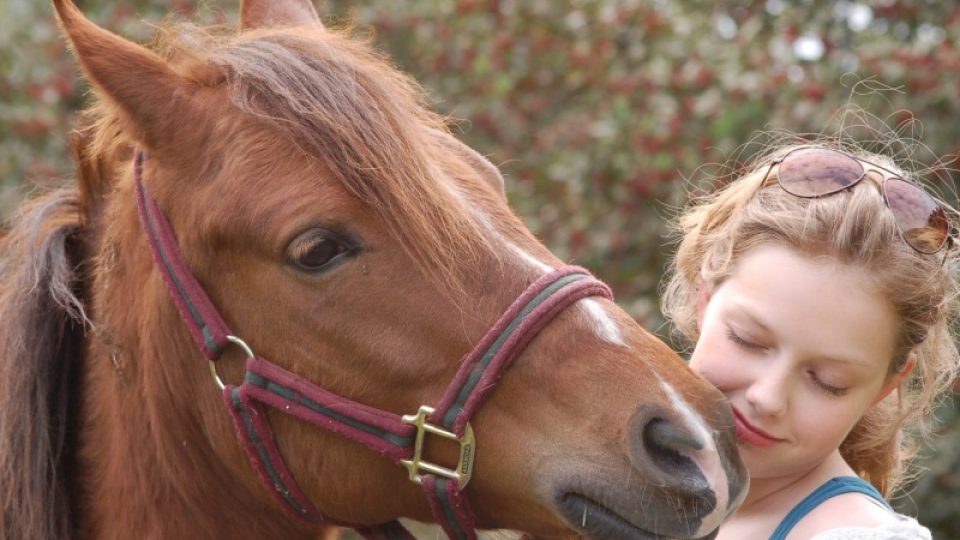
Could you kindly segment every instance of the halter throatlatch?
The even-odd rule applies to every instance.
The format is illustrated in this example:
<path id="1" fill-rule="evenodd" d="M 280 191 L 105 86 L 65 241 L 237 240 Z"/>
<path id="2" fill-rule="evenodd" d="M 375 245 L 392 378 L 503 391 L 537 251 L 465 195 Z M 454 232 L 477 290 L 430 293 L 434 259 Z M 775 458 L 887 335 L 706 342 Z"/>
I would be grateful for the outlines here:
<path id="1" fill-rule="evenodd" d="M 311 523 L 328 522 L 356 528 L 365 538 L 383 540 L 413 540 L 412 536 L 396 521 L 370 528 L 324 519 L 296 483 L 280 452 L 266 414 L 266 405 L 362 444 L 406 468 L 412 481 L 422 486 L 433 515 L 452 540 L 476 540 L 475 521 L 463 491 L 471 477 L 476 447 L 470 420 L 504 372 L 542 328 L 569 305 L 588 296 L 613 297 L 609 287 L 578 266 L 565 266 L 539 278 L 518 297 L 483 337 L 479 344 L 462 359 L 458 372 L 434 407 L 424 405 L 414 414 L 404 416 L 374 408 L 327 391 L 255 354 L 243 340 L 233 335 L 199 282 L 183 262 L 170 222 L 142 183 L 144 152 L 135 151 L 134 172 L 139 215 L 156 264 L 172 298 L 193 339 L 209 361 L 211 372 L 222 393 L 246 453 L 258 475 L 281 506 L 297 517 Z M 231 343 L 241 348 L 247 356 L 245 378 L 239 386 L 222 384 L 214 364 Z M 427 435 L 455 440 L 460 446 L 459 460 L 454 470 L 423 460 L 422 451 Z"/>

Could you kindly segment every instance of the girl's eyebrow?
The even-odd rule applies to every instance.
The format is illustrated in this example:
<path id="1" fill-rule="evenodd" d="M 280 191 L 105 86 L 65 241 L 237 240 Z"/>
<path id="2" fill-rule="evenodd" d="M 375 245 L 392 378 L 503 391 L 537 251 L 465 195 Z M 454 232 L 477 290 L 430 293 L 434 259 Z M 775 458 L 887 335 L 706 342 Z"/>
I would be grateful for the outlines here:
<path id="1" fill-rule="evenodd" d="M 736 316 L 741 316 L 747 319 L 751 323 L 755 325 L 764 332 L 771 332 L 769 326 L 763 322 L 763 320 L 753 312 L 748 305 L 740 303 L 734 303 L 731 313 Z"/>
<path id="2" fill-rule="evenodd" d="M 836 364 L 842 364 L 861 370 L 871 370 L 875 367 L 868 361 L 864 360 L 859 360 L 854 357 L 839 356 L 834 354 L 815 354 L 810 356 L 812 360 Z"/>
<path id="3" fill-rule="evenodd" d="M 840 356 L 831 356 L 821 355 L 816 358 L 832 362 L 841 363 L 865 369 L 874 367 L 872 365 L 864 361 L 858 360 L 852 358 L 848 358 Z"/>

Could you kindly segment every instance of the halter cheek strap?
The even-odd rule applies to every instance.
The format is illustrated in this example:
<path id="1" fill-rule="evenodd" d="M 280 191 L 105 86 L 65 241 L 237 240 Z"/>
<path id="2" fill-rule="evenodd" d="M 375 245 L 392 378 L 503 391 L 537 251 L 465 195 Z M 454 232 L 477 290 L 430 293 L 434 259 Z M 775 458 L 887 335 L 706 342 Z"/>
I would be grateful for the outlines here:
<path id="1" fill-rule="evenodd" d="M 134 158 L 134 170 L 139 218 L 149 241 L 154 262 L 159 269 L 169 292 L 188 328 L 194 340 L 209 360 L 217 359 L 229 343 L 227 326 L 205 291 L 185 265 L 182 259 L 171 224 L 154 199 L 148 196 L 145 188 L 142 183 L 142 170 L 145 154 L 137 149 Z"/>
<path id="2" fill-rule="evenodd" d="M 476 540 L 475 519 L 463 491 L 471 477 L 476 448 L 470 420 L 506 370 L 531 341 L 553 318 L 575 301 L 592 296 L 612 298 L 611 289 L 578 266 L 566 266 L 541 277 L 529 286 L 487 332 L 478 345 L 462 359 L 460 368 L 435 407 L 422 406 L 416 414 L 403 416 L 365 405 L 324 389 L 255 354 L 242 340 L 234 336 L 201 285 L 182 260 L 171 224 L 143 185 L 142 172 L 145 155 L 139 150 L 135 151 L 134 172 L 139 215 L 155 263 L 180 314 L 197 345 L 206 356 L 244 448 L 255 470 L 279 504 L 293 515 L 309 523 L 327 522 L 352 527 L 369 540 L 414 540 L 397 521 L 371 528 L 325 519 L 299 487 L 280 452 L 266 414 L 267 406 L 355 441 L 405 467 L 411 480 L 422 486 L 433 516 L 453 540 Z M 247 354 L 246 373 L 240 386 L 222 384 L 214 363 L 231 343 L 241 348 Z M 460 456 L 455 470 L 425 461 L 422 454 L 427 435 L 448 438 L 460 444 Z"/>

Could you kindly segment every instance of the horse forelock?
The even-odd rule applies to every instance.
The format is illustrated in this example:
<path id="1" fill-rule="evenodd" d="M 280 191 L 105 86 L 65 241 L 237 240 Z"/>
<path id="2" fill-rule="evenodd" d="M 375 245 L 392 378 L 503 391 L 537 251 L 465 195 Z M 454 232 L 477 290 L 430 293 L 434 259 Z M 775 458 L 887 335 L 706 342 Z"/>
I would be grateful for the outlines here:
<path id="1" fill-rule="evenodd" d="M 443 118 L 429 111 L 415 82 L 392 67 L 366 44 L 350 38 L 349 31 L 294 29 L 255 30 L 235 36 L 219 36 L 198 27 L 183 25 L 176 30 L 164 32 L 167 55 L 187 78 L 224 86 L 236 111 L 284 134 L 291 148 L 278 148 L 277 160 L 291 150 L 320 165 L 316 169 L 326 171 L 351 195 L 372 210 L 399 244 L 404 247 L 428 277 L 445 282 L 455 292 L 462 292 L 464 279 L 476 279 L 478 270 L 500 262 L 495 238 L 465 199 L 462 187 L 451 184 L 451 173 L 465 166 L 463 159 L 438 142 L 435 133 L 447 131 Z M 228 144 L 221 152 L 231 151 Z"/>

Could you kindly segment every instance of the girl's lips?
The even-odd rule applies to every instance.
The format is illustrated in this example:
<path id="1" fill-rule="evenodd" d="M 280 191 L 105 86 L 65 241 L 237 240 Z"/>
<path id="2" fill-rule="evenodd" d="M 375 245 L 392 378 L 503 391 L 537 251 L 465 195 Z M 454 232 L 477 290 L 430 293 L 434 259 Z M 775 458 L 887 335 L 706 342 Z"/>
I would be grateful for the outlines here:
<path id="1" fill-rule="evenodd" d="M 735 417 L 736 431 L 739 439 L 749 444 L 760 447 L 766 447 L 774 445 L 782 440 L 772 436 L 749 423 L 741 413 L 734 407 L 733 412 Z"/>

